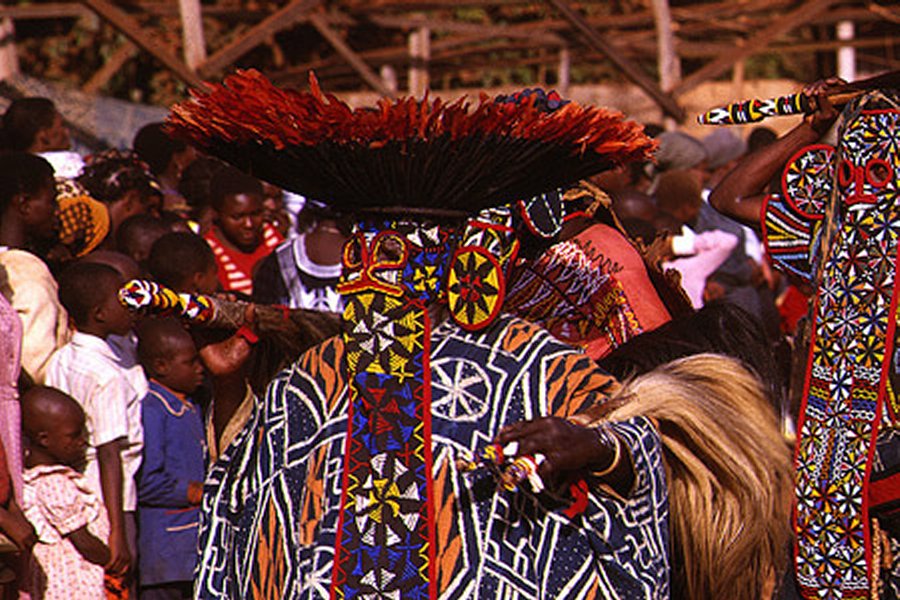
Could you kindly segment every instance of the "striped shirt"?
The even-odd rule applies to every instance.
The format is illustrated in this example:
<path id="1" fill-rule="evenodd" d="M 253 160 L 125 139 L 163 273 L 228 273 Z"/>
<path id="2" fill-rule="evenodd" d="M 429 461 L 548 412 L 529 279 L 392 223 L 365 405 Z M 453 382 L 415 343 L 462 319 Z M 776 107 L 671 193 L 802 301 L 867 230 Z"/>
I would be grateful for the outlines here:
<path id="1" fill-rule="evenodd" d="M 121 456 L 123 471 L 123 507 L 125 511 L 134 511 L 138 502 L 134 477 L 140 465 L 143 442 L 143 433 L 141 421 L 141 401 L 148 391 L 148 383 L 140 366 L 118 355 L 104 339 L 76 331 L 71 342 L 53 354 L 48 365 L 45 383 L 68 394 L 80 404 L 85 411 L 89 442 L 85 475 L 93 490 L 102 496 L 96 448 L 116 440 L 123 440 Z"/>
<path id="2" fill-rule="evenodd" d="M 273 226 L 268 223 L 263 224 L 263 240 L 252 253 L 245 253 L 226 244 L 218 237 L 216 229 L 212 229 L 205 235 L 205 239 L 213 251 L 218 267 L 218 278 L 225 291 L 238 292 L 251 295 L 253 290 L 252 278 L 255 265 L 270 254 L 284 239 Z"/>

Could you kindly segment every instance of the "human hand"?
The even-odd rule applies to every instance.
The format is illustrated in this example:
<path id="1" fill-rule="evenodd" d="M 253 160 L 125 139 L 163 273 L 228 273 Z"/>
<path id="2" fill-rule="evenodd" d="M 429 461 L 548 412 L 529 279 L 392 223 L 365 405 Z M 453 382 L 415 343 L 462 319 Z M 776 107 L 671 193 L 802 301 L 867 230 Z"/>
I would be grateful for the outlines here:
<path id="1" fill-rule="evenodd" d="M 812 113 L 805 118 L 805 122 L 820 136 L 826 134 L 837 118 L 839 113 L 828 98 L 828 93 L 835 87 L 847 82 L 835 76 L 824 80 L 819 80 L 804 87 L 802 93 L 809 99 L 813 109 Z"/>
<path id="2" fill-rule="evenodd" d="M 106 571 L 116 576 L 125 577 L 131 569 L 132 557 L 123 530 L 114 531 L 110 533 L 108 546 L 110 553 L 110 561 L 105 567 Z"/>
<path id="3" fill-rule="evenodd" d="M 502 428 L 495 441 L 504 446 L 514 442 L 518 442 L 517 455 L 533 455 L 542 454 L 545 458 L 538 468 L 538 473 L 545 482 L 552 482 L 559 485 L 579 472 L 593 466 L 608 463 L 614 449 L 607 448 L 601 444 L 598 436 L 594 428 L 582 427 L 559 417 L 545 417 L 530 421 L 518 422 Z"/>

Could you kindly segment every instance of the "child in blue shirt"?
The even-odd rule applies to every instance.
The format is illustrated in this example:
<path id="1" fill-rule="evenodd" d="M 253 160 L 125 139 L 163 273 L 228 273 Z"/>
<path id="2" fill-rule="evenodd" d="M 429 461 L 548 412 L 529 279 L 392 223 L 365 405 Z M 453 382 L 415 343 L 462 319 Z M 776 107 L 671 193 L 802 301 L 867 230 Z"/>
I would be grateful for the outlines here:
<path id="1" fill-rule="evenodd" d="M 198 520 L 204 474 L 204 430 L 200 409 L 190 396 L 202 382 L 203 370 L 195 344 L 180 322 L 173 319 L 148 319 L 139 329 L 138 356 L 149 380 L 150 391 L 143 400 L 142 412 L 145 440 L 142 466 L 138 476 L 139 568 L 142 600 L 178 600 L 191 598 L 193 571 L 196 564 Z"/>

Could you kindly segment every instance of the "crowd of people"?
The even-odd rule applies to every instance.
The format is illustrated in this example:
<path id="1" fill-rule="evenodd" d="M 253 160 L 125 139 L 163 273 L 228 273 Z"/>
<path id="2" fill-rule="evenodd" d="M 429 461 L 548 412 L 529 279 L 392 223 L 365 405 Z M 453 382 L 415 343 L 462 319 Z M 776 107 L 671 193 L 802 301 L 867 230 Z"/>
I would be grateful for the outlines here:
<path id="1" fill-rule="evenodd" d="M 822 566 L 794 561 L 796 538 L 815 529 L 792 523 L 795 477 L 790 454 L 810 435 L 809 388 L 809 313 L 821 279 L 776 271 L 769 250 L 775 225 L 767 226 L 766 205 L 782 191 L 782 170 L 797 152 L 827 135 L 839 117 L 819 85 L 805 90 L 818 108 L 785 137 L 759 126 L 746 139 L 722 127 L 701 138 L 645 125 L 653 154 L 506 208 L 474 206 L 461 229 L 451 229 L 445 212 L 417 204 L 407 215 L 358 216 L 351 203 L 309 199 L 253 177 L 188 143 L 158 122 L 135 133 L 133 146 L 82 157 L 73 151 L 63 115 L 45 98 L 15 99 L 0 121 L 0 580 L 7 598 L 180 598 L 463 597 L 792 598 L 810 594 Z M 188 302 L 212 300 L 238 308 L 233 328 L 215 329 L 179 314 L 138 312 L 123 304 L 121 290 L 131 281 L 153 282 Z M 341 331 L 272 358 L 260 314 L 273 305 L 280 316 L 327 313 Z M 883 513 L 865 536 L 882 540 L 867 573 L 884 597 L 894 597 L 891 504 L 880 495 Z M 891 476 L 890 449 L 882 443 L 875 458 L 877 479 Z M 896 170 L 887 175 L 873 175 L 876 188 L 896 189 Z"/>

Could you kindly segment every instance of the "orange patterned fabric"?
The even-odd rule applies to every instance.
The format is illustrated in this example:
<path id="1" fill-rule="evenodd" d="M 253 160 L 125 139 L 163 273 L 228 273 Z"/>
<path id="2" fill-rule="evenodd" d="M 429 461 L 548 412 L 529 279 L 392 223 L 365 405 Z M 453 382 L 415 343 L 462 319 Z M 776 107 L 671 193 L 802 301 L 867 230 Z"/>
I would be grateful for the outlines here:
<path id="1" fill-rule="evenodd" d="M 614 425 L 617 435 L 628 443 L 638 480 L 634 494 L 625 503 L 589 490 L 584 513 L 572 522 L 553 498 L 500 490 L 488 473 L 463 473 L 457 465 L 461 450 L 478 452 L 505 424 L 550 414 L 567 415 L 604 401 L 615 383 L 598 369 L 587 356 L 553 339 L 546 331 L 514 317 L 502 314 L 494 324 L 479 332 L 467 332 L 449 320 L 432 330 L 430 356 L 432 484 L 435 543 L 431 569 L 437 598 L 500 597 L 519 599 L 545 597 L 603 597 L 666 598 L 668 594 L 668 528 L 665 478 L 658 438 L 651 422 L 641 418 Z M 244 433 L 212 468 L 204 501 L 205 519 L 199 536 L 202 553 L 197 582 L 197 598 L 263 598 L 262 592 L 273 577 L 259 556 L 271 557 L 276 543 L 281 544 L 286 567 L 279 597 L 304 600 L 329 598 L 343 481 L 349 472 L 343 468 L 348 442 L 347 425 L 351 394 L 343 374 L 347 361 L 342 342 L 334 338 L 308 351 L 294 366 L 276 377 Z M 403 540 L 377 546 L 387 552 Z M 266 526 L 273 514 L 279 526 Z M 277 538 L 270 531 L 293 532 Z"/>

